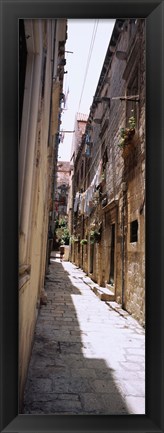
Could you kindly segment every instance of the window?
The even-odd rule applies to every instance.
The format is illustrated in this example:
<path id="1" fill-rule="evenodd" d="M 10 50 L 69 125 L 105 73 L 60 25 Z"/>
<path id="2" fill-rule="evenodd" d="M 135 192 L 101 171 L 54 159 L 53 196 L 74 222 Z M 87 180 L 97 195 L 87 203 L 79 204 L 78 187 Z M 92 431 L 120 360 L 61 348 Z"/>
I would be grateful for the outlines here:
<path id="1" fill-rule="evenodd" d="M 81 182 L 83 179 L 84 166 L 84 162 L 82 160 L 81 169 L 81 177 L 80 175 L 81 178 Z"/>
<path id="2" fill-rule="evenodd" d="M 44 98 L 45 82 L 46 66 L 46 58 L 47 52 L 46 54 L 46 49 L 44 49 L 43 52 L 42 68 L 42 74 L 41 79 L 42 83 L 41 96 L 43 98 Z"/>
<path id="3" fill-rule="evenodd" d="M 103 154 L 102 162 L 103 168 L 104 170 L 106 167 L 106 163 L 107 165 L 108 159 L 107 148 L 105 148 L 105 150 Z"/>
<path id="4" fill-rule="evenodd" d="M 27 55 L 27 50 L 25 34 L 24 21 L 25 20 L 21 19 L 19 21 L 19 68 L 19 135 L 20 133 L 22 117 L 23 103 L 24 94 L 25 78 L 26 73 Z"/>
<path id="5" fill-rule="evenodd" d="M 78 188 L 79 184 L 79 170 L 76 175 L 76 185 Z"/>
<path id="6" fill-rule="evenodd" d="M 138 240 L 138 222 L 139 221 L 135 220 L 131 222 L 130 225 L 130 243 L 137 242 Z"/>

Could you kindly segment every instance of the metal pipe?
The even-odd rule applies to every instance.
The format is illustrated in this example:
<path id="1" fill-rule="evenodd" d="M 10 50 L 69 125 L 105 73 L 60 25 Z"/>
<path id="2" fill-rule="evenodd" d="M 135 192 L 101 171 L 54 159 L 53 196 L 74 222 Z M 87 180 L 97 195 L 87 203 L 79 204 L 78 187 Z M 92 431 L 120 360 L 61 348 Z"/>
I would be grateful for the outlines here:
<path id="1" fill-rule="evenodd" d="M 124 241 L 125 229 L 125 221 L 124 217 L 125 201 L 125 196 L 123 192 L 123 198 L 122 215 L 122 308 L 124 308 L 125 304 L 124 296 L 125 288 L 124 289 L 125 277 L 124 263 L 125 249 Z"/>

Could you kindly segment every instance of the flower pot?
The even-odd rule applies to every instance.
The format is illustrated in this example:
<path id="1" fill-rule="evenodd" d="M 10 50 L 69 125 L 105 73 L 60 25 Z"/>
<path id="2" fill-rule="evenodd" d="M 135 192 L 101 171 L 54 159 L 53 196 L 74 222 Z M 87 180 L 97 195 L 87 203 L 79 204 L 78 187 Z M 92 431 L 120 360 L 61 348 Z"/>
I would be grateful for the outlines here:
<path id="1" fill-rule="evenodd" d="M 122 157 L 125 158 L 132 152 L 134 145 L 133 141 L 129 140 L 131 139 L 126 139 L 128 140 L 125 140 L 124 147 L 122 149 Z"/>
<path id="2" fill-rule="evenodd" d="M 105 197 L 102 201 L 102 207 L 105 207 L 107 204 L 107 197 Z"/>

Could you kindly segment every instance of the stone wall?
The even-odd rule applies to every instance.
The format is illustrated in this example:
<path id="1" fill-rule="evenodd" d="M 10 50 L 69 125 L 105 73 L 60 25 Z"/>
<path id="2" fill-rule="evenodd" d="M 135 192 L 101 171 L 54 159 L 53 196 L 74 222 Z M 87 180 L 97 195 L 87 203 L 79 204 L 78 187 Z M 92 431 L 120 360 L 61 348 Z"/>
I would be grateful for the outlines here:
<path id="1" fill-rule="evenodd" d="M 52 191 L 52 180 L 53 158 L 54 146 L 58 116 L 59 104 L 59 97 L 61 88 L 60 80 L 57 80 L 55 88 L 52 89 L 52 68 L 57 74 L 59 33 L 65 41 L 66 33 L 66 20 L 60 20 L 57 26 L 58 31 L 55 36 L 55 20 L 24 20 L 25 32 L 31 36 L 27 40 L 27 52 L 28 50 L 22 117 L 20 141 L 19 168 L 19 278 L 19 410 L 21 413 L 25 382 L 32 348 L 34 332 L 40 304 L 41 293 L 44 289 L 44 284 L 46 268 L 46 261 L 49 215 L 50 213 L 50 202 Z M 51 117 L 51 97 L 52 101 L 53 120 Z M 55 51 L 55 57 L 52 63 L 52 52 Z"/>
<path id="2" fill-rule="evenodd" d="M 117 32 L 117 20 L 111 39 L 92 105 L 86 130 L 90 127 L 90 157 L 86 161 L 86 175 L 81 184 L 85 185 L 85 190 L 90 186 L 101 162 L 104 179 L 99 186 L 99 203 L 93 205 L 89 214 L 84 216 L 85 220 L 85 229 L 89 239 L 89 232 L 94 219 L 97 225 L 101 224 L 101 241 L 94 244 L 93 263 L 93 269 L 91 273 L 91 246 L 89 240 L 83 267 L 99 285 L 110 287 L 117 301 L 144 326 L 145 308 L 145 217 L 144 213 L 145 181 L 145 20 L 123 20 Z M 129 119 L 132 115 L 135 119 L 135 133 L 124 149 L 120 148 L 121 137 L 120 129 L 129 127 Z M 80 156 L 75 167 L 75 176 L 81 161 Z M 83 153 L 83 142 L 81 148 L 81 156 Z M 132 100 L 126 98 L 130 95 Z"/>

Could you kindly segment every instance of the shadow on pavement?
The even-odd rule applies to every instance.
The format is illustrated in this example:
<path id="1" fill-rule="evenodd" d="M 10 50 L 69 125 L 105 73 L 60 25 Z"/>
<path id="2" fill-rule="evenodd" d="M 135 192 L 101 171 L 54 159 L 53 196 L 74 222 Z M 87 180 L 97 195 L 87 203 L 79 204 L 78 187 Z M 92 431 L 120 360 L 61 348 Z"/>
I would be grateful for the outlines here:
<path id="1" fill-rule="evenodd" d="M 76 268 L 69 274 L 58 260 L 53 258 L 49 267 L 49 273 L 47 278 L 45 287 L 48 295 L 48 304 L 41 307 L 37 322 L 33 347 L 24 397 L 24 408 L 23 413 L 27 414 L 90 415 L 117 415 L 130 414 L 126 405 L 118 383 L 114 382 L 113 371 L 106 363 L 103 357 L 97 358 L 90 340 L 87 336 L 87 331 L 92 330 L 98 319 L 95 311 L 89 312 L 90 308 L 90 296 L 94 296 L 89 289 L 78 276 L 78 272 Z M 82 322 L 80 322 L 74 300 L 78 296 L 79 307 L 82 315 Z M 109 345 L 108 340 L 105 345 Z M 82 288 L 80 291 L 80 284 Z"/>

